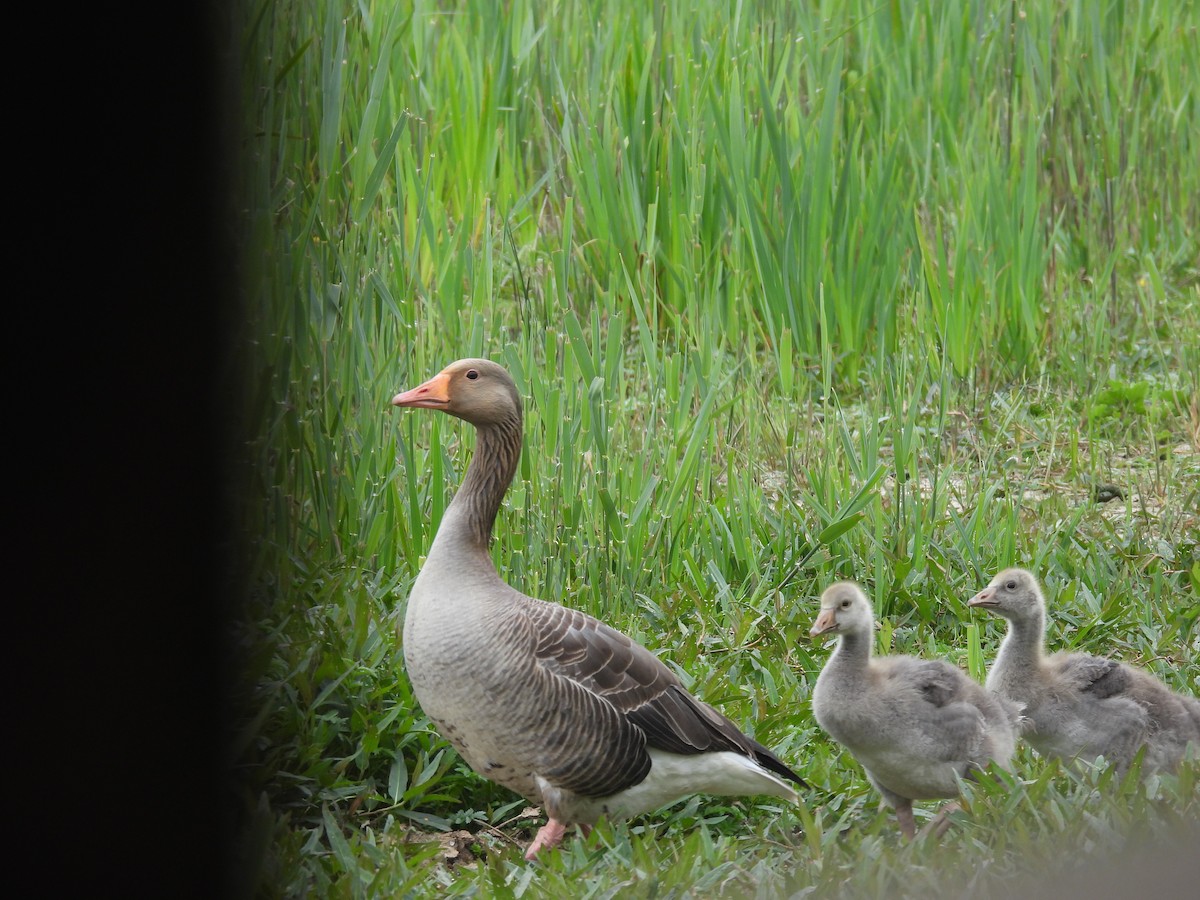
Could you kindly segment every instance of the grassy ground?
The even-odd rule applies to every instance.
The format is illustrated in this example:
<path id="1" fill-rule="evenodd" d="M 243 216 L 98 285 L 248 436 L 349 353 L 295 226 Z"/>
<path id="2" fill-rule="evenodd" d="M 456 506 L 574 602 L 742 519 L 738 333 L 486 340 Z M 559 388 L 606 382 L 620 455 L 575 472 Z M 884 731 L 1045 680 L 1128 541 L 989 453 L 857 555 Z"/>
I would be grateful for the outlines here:
<path id="1" fill-rule="evenodd" d="M 1022 750 L 1015 773 L 974 784 L 946 839 L 906 846 L 854 762 L 815 727 L 808 696 L 829 649 L 806 639 L 821 588 L 842 576 L 864 583 L 880 620 L 879 649 L 947 658 L 981 678 L 1003 628 L 964 605 L 1000 566 L 1019 563 L 1040 573 L 1051 597 L 1050 645 L 1112 655 L 1146 667 L 1178 690 L 1200 694 L 1200 13 L 1194 3 L 740 4 L 672 0 L 633 14 L 622 3 L 346 4 L 303 2 L 239 6 L 230 41 L 244 61 L 241 212 L 246 314 L 238 348 L 250 373 L 239 413 L 248 440 L 231 485 L 243 499 L 248 598 L 233 631 L 240 653 L 236 796 L 247 876 L 265 896 L 459 895 L 574 896 L 1004 895 L 1033 878 L 1087 885 L 1101 864 L 1196 866 L 1175 844 L 1200 817 L 1200 764 L 1149 782 L 1120 784 L 1107 772 L 1067 773 Z M 661 654 L 690 687 L 784 757 L 816 785 L 800 805 L 693 798 L 629 824 L 602 828 L 537 866 L 524 863 L 518 846 L 541 821 L 525 802 L 472 774 L 413 703 L 394 632 L 423 555 L 470 456 L 469 428 L 433 413 L 389 412 L 389 397 L 466 355 L 489 355 L 512 370 L 526 402 L 525 454 L 497 524 L 493 558 L 514 587 L 597 614 Z"/>

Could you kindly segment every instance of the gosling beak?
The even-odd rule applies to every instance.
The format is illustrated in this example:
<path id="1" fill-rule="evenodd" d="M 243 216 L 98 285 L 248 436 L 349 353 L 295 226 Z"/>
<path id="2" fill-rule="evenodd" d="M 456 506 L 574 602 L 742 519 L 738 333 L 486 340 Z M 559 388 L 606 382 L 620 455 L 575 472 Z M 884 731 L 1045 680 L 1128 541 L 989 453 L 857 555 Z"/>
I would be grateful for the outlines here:
<path id="1" fill-rule="evenodd" d="M 989 586 L 978 593 L 968 601 L 968 607 L 995 607 L 999 605 L 998 601 L 995 598 L 995 589 Z"/>
<path id="2" fill-rule="evenodd" d="M 810 636 L 815 637 L 836 630 L 838 626 L 835 615 L 834 610 L 830 609 L 823 609 L 815 621 L 810 630 Z"/>
<path id="3" fill-rule="evenodd" d="M 442 372 L 415 388 L 398 394 L 391 399 L 391 405 L 409 408 L 445 408 L 450 401 L 449 392 L 450 377 L 446 372 Z"/>

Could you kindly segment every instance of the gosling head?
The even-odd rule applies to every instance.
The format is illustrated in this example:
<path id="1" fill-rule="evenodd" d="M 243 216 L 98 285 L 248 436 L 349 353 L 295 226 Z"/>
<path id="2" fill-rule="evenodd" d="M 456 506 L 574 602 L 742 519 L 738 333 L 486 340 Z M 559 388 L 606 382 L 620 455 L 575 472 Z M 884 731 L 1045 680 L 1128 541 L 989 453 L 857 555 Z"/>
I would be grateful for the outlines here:
<path id="1" fill-rule="evenodd" d="M 831 634 L 858 633 L 870 633 L 873 623 L 873 615 L 870 602 L 860 587 L 854 582 L 844 581 L 833 584 L 822 593 L 820 600 L 820 611 L 818 616 L 810 630 L 810 636 L 815 637 Z"/>
<path id="2" fill-rule="evenodd" d="M 1008 568 L 996 575 L 987 586 L 968 601 L 968 607 L 981 608 L 1008 619 L 1029 619 L 1042 612 L 1046 604 L 1036 577 L 1026 570 L 1018 568 Z"/>
<path id="3" fill-rule="evenodd" d="M 487 359 L 467 358 L 452 363 L 432 378 L 411 390 L 397 394 L 390 402 L 397 407 L 439 409 L 477 426 L 497 424 L 510 420 L 521 414 L 521 401 L 513 380 L 504 368 Z"/>

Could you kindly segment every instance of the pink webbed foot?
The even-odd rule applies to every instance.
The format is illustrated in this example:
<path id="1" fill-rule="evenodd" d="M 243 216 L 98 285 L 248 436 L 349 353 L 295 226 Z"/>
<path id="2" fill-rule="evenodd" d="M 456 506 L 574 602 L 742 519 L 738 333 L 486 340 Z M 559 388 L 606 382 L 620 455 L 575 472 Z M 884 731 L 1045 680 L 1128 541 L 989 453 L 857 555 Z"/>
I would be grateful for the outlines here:
<path id="1" fill-rule="evenodd" d="M 557 846 L 561 841 L 565 833 L 566 825 L 550 817 L 546 825 L 541 827 L 525 853 L 525 859 L 529 861 L 535 860 L 538 854 L 543 848 Z"/>

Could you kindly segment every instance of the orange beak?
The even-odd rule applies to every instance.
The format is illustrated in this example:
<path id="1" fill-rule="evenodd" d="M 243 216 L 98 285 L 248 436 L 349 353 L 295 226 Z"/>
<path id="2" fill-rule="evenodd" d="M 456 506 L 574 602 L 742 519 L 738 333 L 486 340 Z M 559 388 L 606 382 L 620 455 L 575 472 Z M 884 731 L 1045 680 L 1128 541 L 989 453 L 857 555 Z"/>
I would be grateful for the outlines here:
<path id="1" fill-rule="evenodd" d="M 810 630 L 810 636 L 813 637 L 826 633 L 837 628 L 837 624 L 835 614 L 833 609 L 823 609 L 818 616 Z"/>
<path id="2" fill-rule="evenodd" d="M 994 598 L 995 592 L 994 588 L 989 587 L 982 590 L 969 600 L 967 605 L 970 607 L 990 607 L 998 605 Z"/>
<path id="3" fill-rule="evenodd" d="M 449 392 L 450 377 L 446 372 L 442 372 L 415 388 L 398 394 L 392 398 L 391 405 L 410 408 L 429 408 L 438 409 L 445 408 L 450 401 Z"/>

